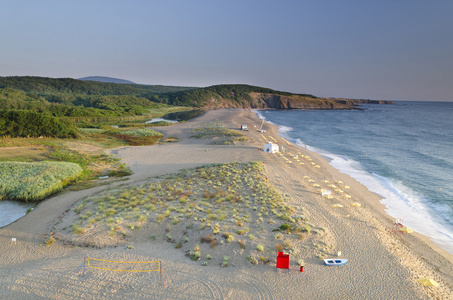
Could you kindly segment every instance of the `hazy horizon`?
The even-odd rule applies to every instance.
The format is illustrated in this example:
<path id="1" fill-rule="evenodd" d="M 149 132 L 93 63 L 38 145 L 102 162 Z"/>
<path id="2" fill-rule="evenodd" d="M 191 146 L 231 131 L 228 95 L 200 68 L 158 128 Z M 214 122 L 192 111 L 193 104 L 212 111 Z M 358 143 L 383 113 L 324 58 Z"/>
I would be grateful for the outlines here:
<path id="1" fill-rule="evenodd" d="M 344 1 L 323 0 L 314 2 L 289 0 L 281 3 L 273 1 L 236 1 L 220 2 L 203 0 L 185 1 L 137 1 L 127 3 L 122 1 L 83 1 L 71 2 L 52 1 L 38 2 L 25 0 L 5 3 L 0 12 L 0 37 L 4 42 L 0 50 L 0 76 L 39 76 L 57 78 L 78 78 L 90 76 L 104 76 L 128 80 L 141 84 L 202 87 L 218 84 L 246 84 L 266 87 L 287 92 L 312 94 L 321 97 L 422 101 L 453 101 L 453 2 L 447 1 L 432 2 L 413 0 L 368 2 L 348 0 Z"/>

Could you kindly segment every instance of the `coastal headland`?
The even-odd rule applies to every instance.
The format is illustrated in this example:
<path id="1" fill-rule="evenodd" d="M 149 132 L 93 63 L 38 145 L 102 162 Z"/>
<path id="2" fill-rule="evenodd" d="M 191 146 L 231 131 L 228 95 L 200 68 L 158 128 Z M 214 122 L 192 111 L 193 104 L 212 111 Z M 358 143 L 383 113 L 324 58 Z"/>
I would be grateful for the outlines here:
<path id="1" fill-rule="evenodd" d="M 391 232 L 393 220 L 387 215 L 378 197 L 350 177 L 337 171 L 319 155 L 296 146 L 281 138 L 275 125 L 263 124 L 263 133 L 255 130 L 262 123 L 251 110 L 244 109 L 221 109 L 210 111 L 191 121 L 156 129 L 165 136 L 178 138 L 179 142 L 147 146 L 114 148 L 111 153 L 122 160 L 133 172 L 129 179 L 80 191 L 68 191 L 43 201 L 31 213 L 0 230 L 0 288 L 5 299 L 125 299 L 258 299 L 422 299 L 428 295 L 432 299 L 452 299 L 453 273 L 453 258 L 420 235 L 396 236 Z M 72 211 L 88 198 L 117 189 L 132 187 L 155 181 L 184 169 L 188 170 L 212 164 L 245 163 L 254 161 L 262 163 L 265 180 L 283 196 L 286 207 L 290 207 L 310 222 L 313 229 L 294 242 L 294 235 L 284 231 L 272 232 L 279 224 L 260 221 L 255 238 L 264 249 L 262 263 L 249 263 L 243 253 L 251 248 L 242 249 L 239 244 L 220 244 L 214 248 L 200 243 L 202 254 L 208 253 L 215 260 L 228 258 L 228 264 L 210 263 L 205 266 L 187 257 L 184 244 L 178 249 L 158 224 L 149 222 L 123 239 L 113 242 L 105 232 L 97 232 L 94 223 L 86 247 L 83 235 L 72 235 L 69 229 L 74 217 Z M 164 285 L 151 273 L 119 272 L 82 267 L 86 257 L 116 261 L 130 262 L 159 260 L 171 280 Z M 211 122 L 221 122 L 226 128 L 239 131 L 240 125 L 247 124 L 250 131 L 243 131 L 249 140 L 227 145 L 212 144 L 213 139 L 193 139 L 193 130 Z M 276 270 L 274 260 L 279 241 L 282 234 L 282 245 L 292 242 L 298 253 L 293 256 L 303 259 L 304 272 L 300 272 L 298 262 L 291 259 L 290 270 Z M 270 141 L 285 147 L 285 155 L 265 153 L 260 149 Z M 325 266 L 321 258 L 339 257 L 348 259 L 347 265 L 336 267 Z M 433 278 L 441 284 L 437 287 L 427 288 L 416 282 L 419 277 Z M 192 249 L 200 233 L 185 227 L 187 239 Z M 322 196 L 321 189 L 340 190 L 333 193 L 333 200 Z M 59 237 L 53 245 L 45 246 L 49 236 Z M 247 209 L 251 212 L 256 209 L 251 205 Z M 350 205 L 354 202 L 360 203 L 360 207 Z M 250 238 L 247 243 L 252 244 L 255 240 Z"/>

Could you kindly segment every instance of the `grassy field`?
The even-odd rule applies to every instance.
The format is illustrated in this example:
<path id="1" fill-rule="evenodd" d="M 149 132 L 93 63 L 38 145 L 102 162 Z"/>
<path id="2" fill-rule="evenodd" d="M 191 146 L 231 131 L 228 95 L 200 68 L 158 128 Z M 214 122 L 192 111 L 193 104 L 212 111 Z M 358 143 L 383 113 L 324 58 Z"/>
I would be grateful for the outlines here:
<path id="1" fill-rule="evenodd" d="M 40 161 L 48 159 L 47 154 L 51 151 L 48 147 L 44 146 L 34 146 L 32 145 L 28 147 L 17 147 L 11 148 L 1 149 L 0 162 L 5 161 L 18 161 L 27 162 L 36 161 Z"/>
<path id="2" fill-rule="evenodd" d="M 40 200 L 60 190 L 71 181 L 78 177 L 82 173 L 82 169 L 78 164 L 65 162 L 54 162 L 44 161 L 42 162 L 0 162 L 0 199 L 14 199 L 26 201 L 33 201 Z"/>
<path id="3" fill-rule="evenodd" d="M 208 139 L 212 139 L 216 140 L 210 143 L 214 145 L 219 145 L 236 144 L 239 142 L 249 141 L 249 138 L 239 131 L 225 128 L 225 124 L 221 122 L 216 121 L 214 122 L 210 122 L 202 124 L 199 128 L 192 129 L 192 137 L 197 138 Z"/>
<path id="4" fill-rule="evenodd" d="M 130 175 L 130 170 L 123 165 L 119 160 L 105 154 L 105 150 L 128 145 L 152 145 L 162 140 L 163 135 L 148 128 L 142 128 L 147 124 L 132 123 L 123 128 L 115 128 L 111 126 L 102 125 L 106 120 L 100 120 L 101 123 L 96 123 L 96 118 L 87 118 L 79 121 L 89 122 L 99 128 L 80 128 L 79 139 L 35 138 L 18 138 L 0 137 L 0 162 L 28 162 L 49 161 L 77 163 L 83 170 L 75 181 L 77 185 L 75 189 L 90 187 L 95 183 L 88 182 L 101 176 L 119 177 Z M 170 112 L 181 111 L 191 109 L 186 107 L 165 107 L 163 108 L 150 110 L 148 114 L 144 116 L 108 118 L 108 122 L 118 123 L 134 121 L 141 122 L 150 118 L 162 116 Z M 178 141 L 174 139 L 165 139 L 163 141 Z"/>

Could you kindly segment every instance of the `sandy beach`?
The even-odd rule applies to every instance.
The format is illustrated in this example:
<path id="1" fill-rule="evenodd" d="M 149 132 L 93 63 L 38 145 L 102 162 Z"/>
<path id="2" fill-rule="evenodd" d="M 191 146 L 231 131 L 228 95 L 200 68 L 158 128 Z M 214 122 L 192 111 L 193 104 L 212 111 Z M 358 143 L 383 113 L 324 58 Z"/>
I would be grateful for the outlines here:
<path id="1" fill-rule="evenodd" d="M 180 142 L 136 147 L 125 147 L 112 150 L 111 154 L 121 159 L 135 173 L 125 181 L 118 181 L 81 191 L 67 191 L 43 201 L 33 211 L 17 221 L 0 229 L 0 299 L 251 299 L 427 299 L 453 299 L 453 257 L 430 242 L 428 238 L 415 233 L 405 236 L 395 236 L 391 231 L 394 220 L 386 214 L 378 196 L 370 192 L 361 184 L 330 166 L 320 155 L 288 143 L 280 137 L 275 126 L 264 124 L 264 134 L 253 129 L 261 122 L 252 111 L 240 109 L 222 109 L 210 111 L 195 120 L 155 129 L 168 137 L 177 137 Z M 239 247 L 236 253 L 224 254 L 221 246 L 211 250 L 213 256 L 218 252 L 232 257 L 227 269 L 214 264 L 205 266 L 188 258 L 183 251 L 162 239 L 150 240 L 148 231 L 156 227 L 150 223 L 119 245 L 103 247 L 83 247 L 58 241 L 47 248 L 44 244 L 46 237 L 64 231 L 71 208 L 87 197 L 110 190 L 142 183 L 153 177 L 171 174 L 180 170 L 211 164 L 263 161 L 267 179 L 292 205 L 303 208 L 304 213 L 317 228 L 323 228 L 323 233 L 309 240 L 331 245 L 328 255 L 335 258 L 340 250 L 341 257 L 349 260 L 345 266 L 327 267 L 315 254 L 315 248 L 311 245 L 304 247 L 304 241 L 300 241 L 300 255 L 305 261 L 304 272 L 300 272 L 297 262 L 291 260 L 290 270 L 277 270 L 274 263 L 253 265 L 243 261 Z M 80 267 L 86 257 L 117 261 L 161 261 L 166 273 L 171 280 L 164 285 L 160 282 L 159 273 L 117 272 L 87 268 L 82 272 Z M 242 124 L 247 124 L 251 130 L 242 132 L 251 140 L 234 145 L 211 145 L 212 140 L 191 138 L 191 130 L 211 121 L 222 121 L 228 128 L 238 130 Z M 279 155 L 259 151 L 267 141 L 274 140 L 286 147 L 286 159 Z M 337 194 L 334 200 L 323 198 L 318 190 L 330 184 L 338 185 L 348 197 Z M 418 277 L 434 278 L 440 285 L 428 289 L 417 282 Z M 263 231 L 272 232 L 272 225 L 264 225 Z M 359 202 L 361 207 L 350 206 L 351 202 Z M 273 247 L 275 241 L 268 241 L 267 248 Z M 331 204 L 340 204 L 344 207 L 333 208 Z M 274 250 L 268 254 L 273 258 L 277 255 Z M 312 186 L 315 181 L 320 187 Z"/>

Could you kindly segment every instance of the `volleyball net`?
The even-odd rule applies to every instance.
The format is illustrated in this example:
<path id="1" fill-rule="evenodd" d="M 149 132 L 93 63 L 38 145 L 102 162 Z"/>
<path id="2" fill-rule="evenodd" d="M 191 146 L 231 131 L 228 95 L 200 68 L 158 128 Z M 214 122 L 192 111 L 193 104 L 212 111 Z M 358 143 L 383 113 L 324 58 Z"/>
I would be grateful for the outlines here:
<path id="1" fill-rule="evenodd" d="M 110 260 L 87 257 L 85 257 L 84 261 L 80 267 L 76 271 L 82 268 L 84 274 L 85 272 L 85 268 L 89 268 L 107 271 L 122 272 L 129 272 L 134 273 L 138 272 L 142 273 L 149 272 L 159 272 L 160 281 L 166 286 L 166 282 L 171 281 L 168 275 L 165 271 L 162 266 L 162 262 L 157 260 L 155 261 L 122 261 Z"/>

